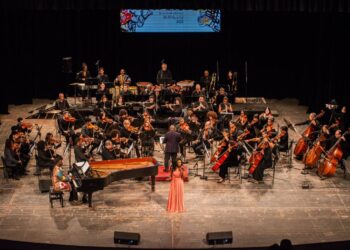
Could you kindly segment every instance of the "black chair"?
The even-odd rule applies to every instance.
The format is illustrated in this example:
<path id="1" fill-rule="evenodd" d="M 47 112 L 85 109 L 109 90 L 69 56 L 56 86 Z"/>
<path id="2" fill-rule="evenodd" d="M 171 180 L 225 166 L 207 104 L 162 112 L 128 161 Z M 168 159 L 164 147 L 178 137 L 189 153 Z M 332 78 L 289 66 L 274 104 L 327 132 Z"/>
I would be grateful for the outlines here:
<path id="1" fill-rule="evenodd" d="M 53 207 L 53 201 L 55 200 L 59 200 L 59 201 L 61 205 L 61 207 L 64 207 L 64 203 L 63 196 L 64 195 L 62 191 L 55 191 L 53 187 L 51 185 L 49 193 L 49 199 L 51 207 L 52 209 Z"/>
<path id="2" fill-rule="evenodd" d="M 1 157 L 3 164 L 3 174 L 6 181 L 8 182 L 9 177 L 12 176 L 12 172 L 11 168 L 7 167 L 5 160 L 5 159 L 2 155 Z"/>

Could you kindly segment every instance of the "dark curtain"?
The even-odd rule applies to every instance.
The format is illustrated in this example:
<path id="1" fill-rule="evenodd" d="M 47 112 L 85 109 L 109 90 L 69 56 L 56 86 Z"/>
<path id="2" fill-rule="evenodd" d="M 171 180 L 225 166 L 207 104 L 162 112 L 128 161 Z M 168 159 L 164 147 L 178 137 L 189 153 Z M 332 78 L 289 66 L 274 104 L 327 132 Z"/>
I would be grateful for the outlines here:
<path id="1" fill-rule="evenodd" d="M 317 110 L 332 98 L 336 98 L 340 104 L 350 105 L 350 101 L 345 90 L 350 79 L 347 68 L 349 64 L 350 24 L 349 6 L 348 1 L 315 1 L 298 0 L 284 1 L 270 0 L 212 1 L 131 1 L 87 0 L 29 0 L 27 1 L 2 1 L 0 13 L 1 40 L 3 67 L 0 111 L 5 112 L 8 103 L 18 104 L 30 103 L 33 98 L 54 98 L 59 91 L 67 92 L 67 83 L 73 81 L 73 74 L 67 80 L 62 71 L 62 57 L 72 56 L 74 73 L 79 70 L 81 62 L 87 62 L 92 73 L 96 74 L 95 62 L 99 59 L 109 75 L 114 78 L 121 67 L 125 67 L 134 81 L 154 81 L 161 59 L 167 60 L 176 80 L 189 79 L 198 79 L 204 69 L 215 70 L 217 60 L 220 66 L 220 76 L 223 80 L 227 69 L 238 70 L 241 94 L 244 95 L 246 86 L 244 80 L 246 62 L 248 67 L 248 96 L 263 96 L 269 98 L 298 98 L 302 104 L 309 105 L 310 110 Z M 222 32 L 215 34 L 124 34 L 119 31 L 119 9 L 128 8 L 218 8 L 223 9 Z"/>

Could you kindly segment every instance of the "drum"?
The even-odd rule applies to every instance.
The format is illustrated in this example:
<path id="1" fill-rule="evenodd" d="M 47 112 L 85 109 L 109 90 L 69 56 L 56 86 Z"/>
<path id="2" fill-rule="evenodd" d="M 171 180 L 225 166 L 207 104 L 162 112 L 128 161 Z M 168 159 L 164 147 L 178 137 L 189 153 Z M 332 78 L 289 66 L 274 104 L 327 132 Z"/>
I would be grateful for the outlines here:
<path id="1" fill-rule="evenodd" d="M 138 93 L 137 87 L 135 86 L 129 86 L 129 90 L 131 91 L 133 95 L 137 95 Z"/>
<path id="2" fill-rule="evenodd" d="M 135 84 L 139 87 L 147 87 L 152 85 L 152 83 L 150 82 L 138 82 Z"/>

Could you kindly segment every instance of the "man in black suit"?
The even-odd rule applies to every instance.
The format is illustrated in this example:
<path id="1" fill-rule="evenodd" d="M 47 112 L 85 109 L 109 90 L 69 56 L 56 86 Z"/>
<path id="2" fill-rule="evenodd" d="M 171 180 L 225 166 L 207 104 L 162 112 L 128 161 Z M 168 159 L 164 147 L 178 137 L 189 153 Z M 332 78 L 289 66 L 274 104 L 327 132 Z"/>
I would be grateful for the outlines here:
<path id="1" fill-rule="evenodd" d="M 165 170 L 163 171 L 168 172 L 169 170 L 169 166 L 168 164 L 171 157 L 172 164 L 172 167 L 175 168 L 176 164 L 176 160 L 177 154 L 179 150 L 179 143 L 181 139 L 181 137 L 179 133 L 175 131 L 175 127 L 176 126 L 172 125 L 169 127 L 169 131 L 165 134 L 165 137 L 163 143 L 166 143 L 165 152 L 164 162 Z"/>

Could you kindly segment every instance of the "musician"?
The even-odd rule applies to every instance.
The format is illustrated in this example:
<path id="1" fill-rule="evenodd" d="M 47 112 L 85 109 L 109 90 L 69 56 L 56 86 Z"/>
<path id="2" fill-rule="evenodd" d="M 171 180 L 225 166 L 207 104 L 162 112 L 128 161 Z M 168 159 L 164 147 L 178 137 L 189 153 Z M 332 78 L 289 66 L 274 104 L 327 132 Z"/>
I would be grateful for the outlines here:
<path id="1" fill-rule="evenodd" d="M 152 96 L 149 96 L 148 102 L 145 102 L 144 107 L 145 105 L 145 110 L 153 117 L 154 117 L 156 113 L 157 105 L 155 101 L 155 96 L 151 95 Z"/>
<path id="2" fill-rule="evenodd" d="M 294 124 L 295 126 L 306 125 L 312 126 L 314 127 L 314 131 L 315 131 L 319 130 L 320 126 L 321 126 L 319 121 L 318 121 L 316 113 L 313 113 L 313 112 L 309 114 L 308 120 L 306 120 L 306 121 Z M 312 141 L 316 138 L 315 134 L 313 135 L 311 135 L 310 139 L 313 139 L 310 141 Z"/>
<path id="3" fill-rule="evenodd" d="M 85 120 L 85 124 L 82 126 L 81 133 L 83 137 L 86 137 L 90 139 L 91 143 L 90 142 L 91 147 L 89 151 L 89 155 L 91 155 L 92 154 L 94 149 L 98 148 L 101 142 L 101 139 L 99 138 L 100 132 L 99 127 L 95 124 L 93 124 L 91 119 L 90 118 L 86 118 Z"/>
<path id="4" fill-rule="evenodd" d="M 86 62 L 82 63 L 82 67 L 81 71 L 79 71 L 76 75 L 76 81 L 81 83 L 85 83 L 86 79 L 91 77 L 91 75 L 88 69 L 88 67 L 86 63 L 84 63 Z"/>
<path id="5" fill-rule="evenodd" d="M 269 107 L 266 107 L 265 111 L 259 115 L 259 128 L 262 129 L 267 122 L 269 118 L 273 117 L 271 110 Z"/>
<path id="6" fill-rule="evenodd" d="M 91 158 L 86 152 L 86 150 L 88 146 L 88 137 L 81 134 L 79 135 L 77 135 L 76 144 L 75 142 L 74 149 L 75 161 L 78 162 L 88 161 L 92 160 L 92 156 Z"/>
<path id="7" fill-rule="evenodd" d="M 232 141 L 237 141 L 240 135 L 241 136 L 243 133 L 243 131 L 238 128 L 237 127 L 235 122 L 231 120 L 229 123 L 229 139 Z"/>
<path id="8" fill-rule="evenodd" d="M 282 126 L 280 129 L 280 134 L 274 138 L 274 142 L 277 142 L 277 147 L 280 152 L 285 152 L 287 151 L 289 147 L 288 143 L 289 139 L 288 128 L 287 126 Z"/>
<path id="9" fill-rule="evenodd" d="M 140 130 L 140 136 L 142 151 L 142 155 L 145 156 L 153 156 L 155 139 L 154 140 L 156 132 L 152 125 L 151 125 L 150 121 L 146 120 Z"/>
<path id="10" fill-rule="evenodd" d="M 120 92 L 120 95 L 123 96 L 124 99 L 128 98 L 128 96 L 132 96 L 133 94 L 129 89 L 129 85 L 127 85 L 125 84 Z"/>
<path id="11" fill-rule="evenodd" d="M 122 87 L 126 85 L 130 85 L 131 83 L 131 79 L 129 75 L 127 75 L 125 69 L 121 69 L 118 76 L 114 79 L 114 83 Z"/>
<path id="12" fill-rule="evenodd" d="M 4 153 L 5 163 L 7 168 L 11 169 L 12 177 L 13 179 L 18 180 L 22 170 L 22 161 L 18 158 L 17 151 L 19 146 L 14 143 L 12 139 L 7 139 L 5 143 L 5 148 Z"/>
<path id="13" fill-rule="evenodd" d="M 261 130 L 261 133 L 265 133 L 268 134 L 269 138 L 275 138 L 273 137 L 277 136 L 277 132 L 274 127 L 274 119 L 273 117 L 269 117 L 266 124 L 265 124 Z"/>
<path id="14" fill-rule="evenodd" d="M 246 129 L 250 131 L 249 132 L 248 138 L 254 138 L 259 136 L 260 135 L 259 124 L 259 114 L 254 114 L 252 120 L 247 124 Z"/>
<path id="15" fill-rule="evenodd" d="M 253 179 L 249 179 L 250 182 L 256 183 L 260 183 L 263 181 L 264 171 L 265 169 L 270 168 L 271 168 L 273 163 L 273 159 L 272 148 L 274 148 L 274 144 L 271 142 L 269 142 L 269 137 L 267 133 L 265 134 L 264 132 L 262 141 L 258 147 L 258 150 L 263 154 L 263 158 L 262 159 L 256 168 L 253 173 Z"/>
<path id="16" fill-rule="evenodd" d="M 62 117 L 58 117 L 57 123 L 58 123 L 59 130 L 64 137 L 65 135 L 66 142 L 69 143 L 69 139 L 74 135 L 74 126 L 76 119 L 73 117 L 71 115 L 68 111 L 64 111 Z"/>
<path id="17" fill-rule="evenodd" d="M 109 82 L 109 78 L 107 74 L 105 74 L 105 71 L 103 67 L 100 67 L 98 70 L 98 75 L 96 77 L 99 81 L 99 83 L 102 83 Z"/>
<path id="18" fill-rule="evenodd" d="M 22 117 L 18 117 L 17 120 L 17 124 L 11 127 L 11 130 L 15 132 L 30 133 L 31 131 L 31 127 L 29 127 L 23 122 L 23 118 Z"/>
<path id="19" fill-rule="evenodd" d="M 238 119 L 237 123 L 236 123 L 238 128 L 243 131 L 245 130 L 248 125 L 248 118 L 244 111 L 242 110 Z"/>
<path id="20" fill-rule="evenodd" d="M 215 96 L 213 97 L 212 102 L 213 103 L 218 107 L 223 101 L 224 97 L 227 97 L 227 93 L 223 87 L 220 87 L 218 91 L 217 91 Z"/>
<path id="21" fill-rule="evenodd" d="M 193 115 L 194 113 L 192 108 L 187 108 L 186 113 L 184 116 L 185 122 L 189 123 L 191 120 L 192 113 Z"/>
<path id="22" fill-rule="evenodd" d="M 112 106 L 111 102 L 109 101 L 108 100 L 106 95 L 102 95 L 101 99 L 98 103 L 97 106 L 98 108 L 103 110 L 103 111 L 107 110 L 111 110 Z"/>
<path id="23" fill-rule="evenodd" d="M 228 130 L 224 129 L 222 132 L 223 138 L 221 142 L 220 143 L 220 155 L 222 155 L 226 152 L 228 152 L 229 153 L 226 160 L 224 161 L 220 167 L 219 175 L 220 179 L 217 183 L 224 183 L 226 179 L 228 171 L 228 167 L 238 167 L 239 162 L 238 159 L 238 150 L 236 145 L 237 143 L 229 138 L 230 134 Z M 219 155 L 218 161 L 221 157 Z"/>
<path id="24" fill-rule="evenodd" d="M 204 70 L 203 74 L 200 78 L 199 82 L 202 89 L 204 88 L 207 92 L 208 91 L 210 86 L 211 80 L 211 78 L 208 70 Z"/>
<path id="25" fill-rule="evenodd" d="M 337 142 L 340 138 L 341 139 L 340 143 L 338 145 L 343 153 L 342 159 L 340 161 L 340 165 L 343 170 L 345 167 L 344 160 L 347 156 L 346 148 L 347 144 L 345 136 L 343 136 L 342 132 L 339 128 L 334 134 L 334 135 L 330 137 L 329 142 L 330 140 L 328 149 L 332 148 Z"/>
<path id="26" fill-rule="evenodd" d="M 104 146 L 102 150 L 102 160 L 113 160 L 117 159 L 117 154 L 114 148 L 113 144 L 111 140 L 106 140 L 104 144 Z"/>
<path id="27" fill-rule="evenodd" d="M 118 108 L 125 107 L 125 103 L 124 98 L 122 95 L 119 95 L 116 100 L 115 107 Z"/>
<path id="28" fill-rule="evenodd" d="M 199 132 L 201 128 L 201 124 L 198 119 L 198 116 L 196 114 L 192 114 L 190 117 L 191 119 L 188 123 L 189 127 L 192 132 L 192 139 L 196 138 L 197 137 Z"/>
<path id="29" fill-rule="evenodd" d="M 235 79 L 234 74 L 232 70 L 229 70 L 227 73 L 226 78 L 225 85 L 227 89 L 230 93 L 236 93 L 238 89 L 237 83 L 236 80 L 238 79 Z"/>
<path id="30" fill-rule="evenodd" d="M 209 109 L 209 107 L 206 101 L 204 96 L 200 96 L 198 100 L 198 102 L 194 103 L 193 107 L 193 111 L 197 114 L 200 120 L 200 121 L 204 121 L 205 117 L 205 115 Z"/>
<path id="31" fill-rule="evenodd" d="M 61 147 L 61 141 L 59 139 L 55 139 L 53 134 L 49 132 L 48 132 L 45 137 L 45 144 L 48 148 L 49 149 L 53 151 L 53 156 L 56 157 L 58 156 L 55 152 L 56 149 L 60 147 Z"/>
<path id="32" fill-rule="evenodd" d="M 107 112 L 104 111 L 100 112 L 100 113 L 98 117 L 97 126 L 103 131 L 107 131 L 112 124 L 114 123 L 113 119 L 107 117 L 106 113 Z"/>
<path id="33" fill-rule="evenodd" d="M 211 144 L 214 140 L 214 134 L 213 129 L 210 122 L 208 121 L 207 121 L 204 126 L 204 128 L 202 132 L 199 131 L 198 137 L 192 142 L 192 147 L 196 155 L 196 159 L 197 158 L 204 155 L 205 147 L 208 151 L 211 147 Z"/>
<path id="34" fill-rule="evenodd" d="M 101 96 L 107 96 L 109 94 L 109 90 L 106 87 L 106 86 L 104 82 L 101 82 L 98 86 L 98 88 L 96 92 L 96 100 L 99 101 L 101 101 L 99 100 L 103 97 Z"/>
<path id="35" fill-rule="evenodd" d="M 167 144 L 166 145 L 165 149 L 164 162 L 164 167 L 165 167 L 164 171 L 167 172 L 169 171 L 169 161 L 171 157 L 172 167 L 174 169 L 176 165 L 176 161 L 177 155 L 179 148 L 179 144 L 181 140 L 181 138 L 180 133 L 176 132 L 176 129 L 174 125 L 169 126 L 169 130 L 165 135 L 163 143 Z"/>
<path id="36" fill-rule="evenodd" d="M 227 122 L 228 124 L 229 120 L 232 116 L 228 116 L 227 114 L 229 113 L 233 113 L 233 109 L 232 105 L 228 102 L 228 98 L 229 97 L 225 96 L 220 104 L 218 108 L 218 112 L 220 115 L 220 120 L 219 122 L 221 126 L 221 130 L 222 129 L 225 127 L 227 127 Z"/>
<path id="37" fill-rule="evenodd" d="M 66 110 L 70 108 L 70 106 L 63 93 L 59 93 L 58 98 L 55 102 L 54 104 L 54 108 L 57 110 L 62 110 L 60 111 Z"/>
<path id="38" fill-rule="evenodd" d="M 158 72 L 157 74 L 156 81 L 158 85 L 163 85 L 167 86 L 171 84 L 173 81 L 172 73 L 171 72 L 168 68 L 168 66 L 164 59 L 163 61 L 162 59 L 161 64 L 161 68 Z"/>
<path id="39" fill-rule="evenodd" d="M 192 133 L 192 132 L 189 126 L 185 121 L 184 118 L 180 117 L 179 120 L 179 122 L 176 129 L 177 129 L 177 132 L 180 133 L 181 140 L 180 140 L 179 144 L 181 156 L 182 156 L 184 160 L 183 161 L 185 162 L 186 155 L 186 151 L 185 146 L 191 141 Z"/>
<path id="40" fill-rule="evenodd" d="M 180 97 L 176 97 L 173 104 L 169 103 L 168 103 L 162 106 L 166 107 L 165 108 L 165 112 L 171 116 L 172 116 L 171 118 L 176 117 L 180 117 L 182 112 L 182 102 Z M 170 119 L 170 117 L 168 118 Z"/>
<path id="41" fill-rule="evenodd" d="M 133 143 L 134 145 L 132 146 L 134 146 L 136 153 L 137 157 L 140 157 L 140 153 L 138 148 L 136 144 L 138 139 L 138 129 L 135 127 L 131 126 L 131 124 L 130 120 L 127 119 L 123 121 L 123 126 L 120 132 L 121 147 L 122 149 L 126 149 L 130 148 Z"/>
<path id="42" fill-rule="evenodd" d="M 205 95 L 205 93 L 201 90 L 201 86 L 200 84 L 196 84 L 195 86 L 195 90 L 193 91 L 191 96 L 194 97 L 206 96 Z"/>

